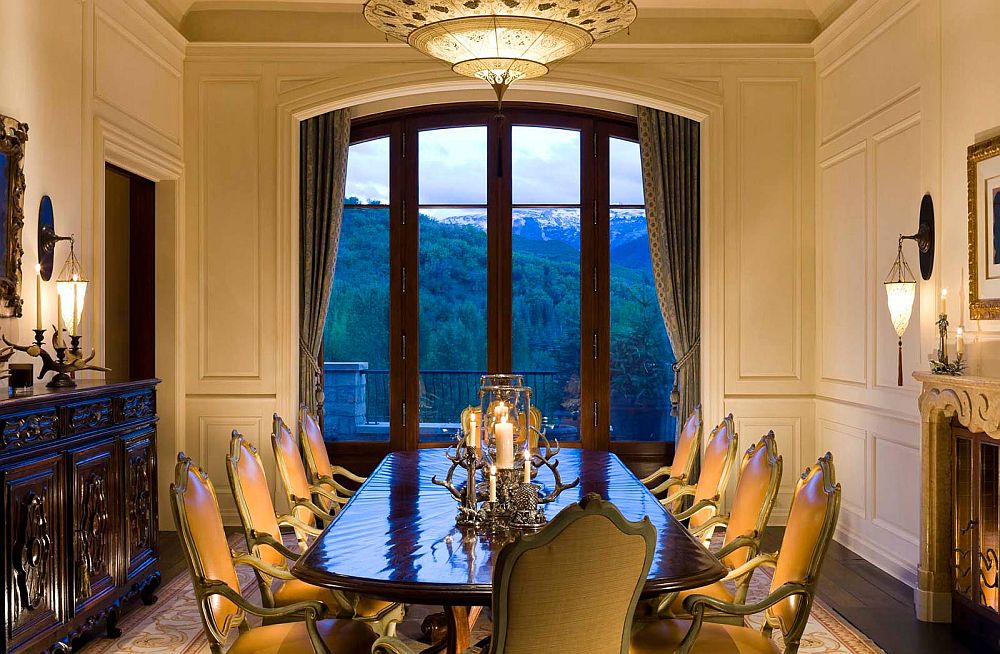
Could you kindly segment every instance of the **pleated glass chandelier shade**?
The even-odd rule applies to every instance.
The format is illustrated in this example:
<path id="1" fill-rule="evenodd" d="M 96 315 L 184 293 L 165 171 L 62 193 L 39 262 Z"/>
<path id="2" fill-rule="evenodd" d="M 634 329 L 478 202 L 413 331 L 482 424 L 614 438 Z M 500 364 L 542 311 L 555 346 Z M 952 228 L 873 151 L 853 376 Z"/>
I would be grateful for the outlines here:
<path id="1" fill-rule="evenodd" d="M 549 64 L 584 50 L 595 42 L 627 28 L 636 18 L 636 8 L 632 0 L 368 0 L 364 6 L 364 17 L 374 27 L 428 55 L 450 63 L 456 73 L 481 79 L 492 85 L 500 100 L 512 82 L 546 75 Z"/>

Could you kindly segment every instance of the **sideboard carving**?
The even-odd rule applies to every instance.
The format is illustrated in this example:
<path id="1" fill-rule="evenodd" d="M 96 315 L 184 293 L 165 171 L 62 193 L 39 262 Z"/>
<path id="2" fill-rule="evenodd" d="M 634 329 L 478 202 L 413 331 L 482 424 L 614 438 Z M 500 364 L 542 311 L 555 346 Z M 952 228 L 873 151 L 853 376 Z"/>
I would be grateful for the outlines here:
<path id="1" fill-rule="evenodd" d="M 119 618 L 130 602 L 139 599 L 152 604 L 160 578 L 157 550 L 155 380 L 113 383 L 84 380 L 73 390 L 51 390 L 37 385 L 33 395 L 0 400 L 0 483 L 6 504 L 0 508 L 0 546 L 9 565 L 2 568 L 4 629 L 0 633 L 0 650 L 11 653 L 71 651 L 75 643 L 103 629 L 112 638 L 120 634 Z"/>

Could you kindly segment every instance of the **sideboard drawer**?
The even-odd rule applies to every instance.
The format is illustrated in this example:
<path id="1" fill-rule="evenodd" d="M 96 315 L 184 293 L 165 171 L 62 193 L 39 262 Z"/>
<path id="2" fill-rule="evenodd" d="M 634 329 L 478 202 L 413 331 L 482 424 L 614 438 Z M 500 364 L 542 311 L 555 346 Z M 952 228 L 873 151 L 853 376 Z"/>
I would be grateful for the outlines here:
<path id="1" fill-rule="evenodd" d="M 58 438 L 59 434 L 59 417 L 56 409 L 50 409 L 27 414 L 0 417 L 0 450 L 14 449 L 33 445 Z"/>

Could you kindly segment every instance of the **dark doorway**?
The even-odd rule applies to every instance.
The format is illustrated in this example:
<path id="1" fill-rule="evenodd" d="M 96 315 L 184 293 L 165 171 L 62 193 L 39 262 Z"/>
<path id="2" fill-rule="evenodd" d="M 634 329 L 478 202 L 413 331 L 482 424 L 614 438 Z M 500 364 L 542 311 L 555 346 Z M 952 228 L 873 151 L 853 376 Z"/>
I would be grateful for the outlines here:
<path id="1" fill-rule="evenodd" d="M 108 378 L 121 379 L 142 379 L 155 377 L 155 184 L 149 180 L 107 163 L 105 179 L 105 288 L 106 363 L 112 370 Z"/>

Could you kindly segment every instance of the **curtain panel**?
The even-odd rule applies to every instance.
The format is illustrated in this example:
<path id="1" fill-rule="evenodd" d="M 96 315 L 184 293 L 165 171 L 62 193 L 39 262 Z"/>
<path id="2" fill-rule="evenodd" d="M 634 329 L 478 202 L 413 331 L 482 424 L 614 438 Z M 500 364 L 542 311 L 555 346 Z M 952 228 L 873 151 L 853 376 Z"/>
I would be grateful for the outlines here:
<path id="1" fill-rule="evenodd" d="M 327 113 L 302 122 L 300 128 L 300 362 L 299 397 L 312 413 L 322 419 L 324 401 L 322 351 L 324 328 L 331 295 L 343 211 L 350 132 L 350 116 L 347 108 Z"/>
<path id="2" fill-rule="evenodd" d="M 700 127 L 695 120 L 641 106 L 638 110 L 638 128 L 649 239 L 655 284 L 661 312 L 676 359 L 674 366 L 674 386 L 671 392 L 672 413 L 679 418 L 676 422 L 678 429 L 700 402 Z"/>

